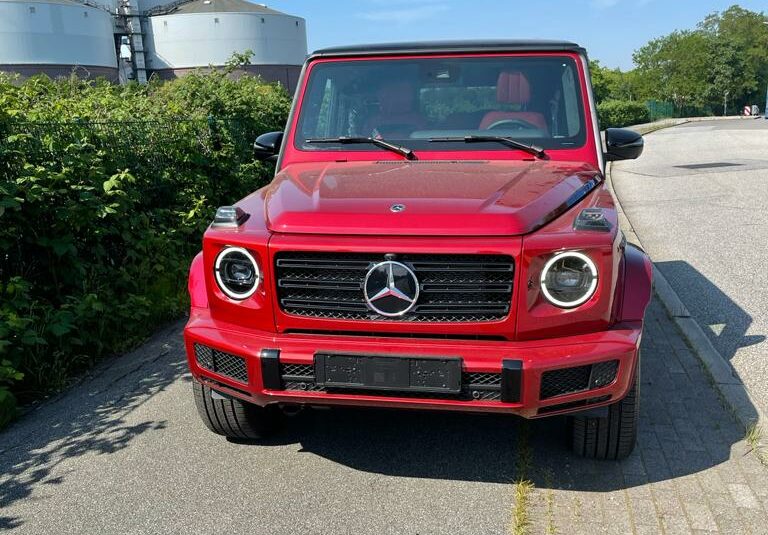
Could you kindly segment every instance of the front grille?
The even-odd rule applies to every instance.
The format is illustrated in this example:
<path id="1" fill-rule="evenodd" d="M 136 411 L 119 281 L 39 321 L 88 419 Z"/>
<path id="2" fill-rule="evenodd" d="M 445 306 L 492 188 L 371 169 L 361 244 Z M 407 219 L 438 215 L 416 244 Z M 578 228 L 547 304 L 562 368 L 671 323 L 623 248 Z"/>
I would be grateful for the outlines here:
<path id="1" fill-rule="evenodd" d="M 401 397 L 416 397 L 420 398 L 474 400 L 496 401 L 501 399 L 501 373 L 494 373 L 463 372 L 462 377 L 462 391 L 458 395 L 408 392 L 401 393 L 385 392 L 378 393 L 372 390 L 358 391 L 346 389 L 338 391 L 349 394 L 360 393 L 366 395 L 379 395 Z M 308 364 L 298 364 L 282 363 L 281 368 L 281 375 L 284 390 L 294 391 L 327 392 L 326 388 L 315 384 L 315 372 L 314 365 Z"/>
<path id="2" fill-rule="evenodd" d="M 413 309 L 402 317 L 386 317 L 375 312 L 366 305 L 363 289 L 365 277 L 372 266 L 385 260 L 384 254 L 322 253 L 287 252 L 278 254 L 275 259 L 278 298 L 281 310 L 289 314 L 316 318 L 354 320 L 422 322 L 479 322 L 504 320 L 509 314 L 512 298 L 514 263 L 512 257 L 501 255 L 440 255 L 426 254 L 396 255 L 395 260 L 411 267 L 419 282 L 419 298 Z"/>
<path id="3" fill-rule="evenodd" d="M 220 351 L 200 344 L 194 344 L 194 349 L 197 362 L 201 367 L 211 371 L 231 378 L 243 383 L 248 383 L 248 375 L 245 359 L 239 356 Z"/>
<path id="4" fill-rule="evenodd" d="M 355 331 L 333 330 L 291 329 L 286 329 L 283 333 L 292 335 L 333 336 L 368 337 L 369 338 L 393 338 L 426 339 L 463 340 L 486 341 L 507 341 L 506 336 L 456 333 L 412 333 L 377 331 Z"/>
<path id="5" fill-rule="evenodd" d="M 462 375 L 463 390 L 473 399 L 493 401 L 501 399 L 501 374 L 497 373 L 489 373 L 469 372 Z"/>
<path id="6" fill-rule="evenodd" d="M 618 368 L 618 359 L 595 364 L 547 371 L 542 376 L 540 391 L 540 399 L 548 399 L 553 397 L 585 391 L 605 386 L 614 381 Z"/>

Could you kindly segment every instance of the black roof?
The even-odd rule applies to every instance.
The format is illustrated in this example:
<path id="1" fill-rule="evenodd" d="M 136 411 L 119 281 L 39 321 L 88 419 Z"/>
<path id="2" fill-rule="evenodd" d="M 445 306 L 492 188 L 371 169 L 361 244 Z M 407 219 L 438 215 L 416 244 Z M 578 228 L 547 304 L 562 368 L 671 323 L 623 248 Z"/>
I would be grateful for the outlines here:
<path id="1" fill-rule="evenodd" d="M 444 53 L 473 52 L 523 52 L 564 51 L 585 53 L 584 49 L 575 43 L 566 41 L 548 40 L 466 40 L 455 40 L 453 41 L 436 41 L 369 44 L 331 47 L 317 50 L 310 57 L 360 56 L 375 55 L 439 54 Z"/>

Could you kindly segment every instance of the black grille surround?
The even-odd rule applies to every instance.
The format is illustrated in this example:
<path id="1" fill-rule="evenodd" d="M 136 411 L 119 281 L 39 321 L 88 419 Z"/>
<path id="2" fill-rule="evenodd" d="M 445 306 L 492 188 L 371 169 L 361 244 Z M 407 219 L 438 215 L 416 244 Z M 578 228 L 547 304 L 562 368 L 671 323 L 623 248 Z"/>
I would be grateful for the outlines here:
<path id="1" fill-rule="evenodd" d="M 568 394 L 582 392 L 606 386 L 614 381 L 617 375 L 619 360 L 612 360 L 594 364 L 546 371 L 542 375 L 540 390 L 540 400 L 548 399 Z"/>
<path id="2" fill-rule="evenodd" d="M 248 375 L 247 371 L 246 360 L 242 357 L 217 350 L 201 344 L 195 343 L 194 349 L 197 362 L 201 367 L 219 374 L 233 379 L 242 383 L 248 384 Z"/>
<path id="3" fill-rule="evenodd" d="M 462 392 L 456 395 L 448 394 L 438 394 L 406 392 L 401 393 L 387 392 L 378 392 L 371 390 L 357 392 L 349 389 L 339 390 L 340 393 L 353 394 L 358 393 L 366 395 L 380 395 L 390 397 L 411 397 L 441 399 L 477 400 L 492 401 L 501 401 L 501 391 L 502 377 L 500 373 L 464 372 L 462 376 Z M 290 391 L 323 392 L 332 392 L 335 390 L 316 385 L 315 380 L 315 369 L 313 364 L 298 364 L 282 363 L 281 368 L 281 375 L 284 389 Z"/>
<path id="4" fill-rule="evenodd" d="M 372 321 L 427 322 L 480 322 L 501 321 L 508 317 L 512 300 L 514 277 L 514 259 L 509 255 L 423 254 L 399 254 L 393 255 L 361 253 L 281 252 L 275 256 L 275 272 L 277 296 L 280 308 L 285 313 L 298 316 L 328 319 Z M 419 281 L 420 291 L 418 301 L 413 309 L 401 317 L 386 317 L 375 312 L 366 305 L 363 289 L 364 280 L 370 268 L 387 259 L 393 259 L 411 268 Z"/>

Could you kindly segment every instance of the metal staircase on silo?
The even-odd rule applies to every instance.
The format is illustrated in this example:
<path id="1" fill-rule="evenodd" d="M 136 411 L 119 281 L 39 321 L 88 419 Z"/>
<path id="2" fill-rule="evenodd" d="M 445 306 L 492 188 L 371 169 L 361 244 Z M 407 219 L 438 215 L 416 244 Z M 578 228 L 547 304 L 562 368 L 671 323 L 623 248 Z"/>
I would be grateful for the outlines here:
<path id="1" fill-rule="evenodd" d="M 136 0 L 120 0 L 118 11 L 118 16 L 123 22 L 129 41 L 131 52 L 131 59 L 135 80 L 142 84 L 147 82 L 145 54 L 143 34 L 141 25 L 140 14 Z"/>

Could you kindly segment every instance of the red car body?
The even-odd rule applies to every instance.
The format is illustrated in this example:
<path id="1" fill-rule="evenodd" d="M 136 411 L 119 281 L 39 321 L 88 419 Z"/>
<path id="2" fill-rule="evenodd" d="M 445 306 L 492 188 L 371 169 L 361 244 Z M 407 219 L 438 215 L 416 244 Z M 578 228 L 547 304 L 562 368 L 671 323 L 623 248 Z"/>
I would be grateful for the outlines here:
<path id="1" fill-rule="evenodd" d="M 235 205 L 250 217 L 233 228 L 212 225 L 204 235 L 202 252 L 193 260 L 190 273 L 191 314 L 184 332 L 189 363 L 194 379 L 221 394 L 262 407 L 273 404 L 347 405 L 514 413 L 528 418 L 604 407 L 623 399 L 634 384 L 644 315 L 651 294 L 651 264 L 643 251 L 627 245 L 619 228 L 616 207 L 604 179 L 604 159 L 584 51 L 572 45 L 506 43 L 486 46 L 389 47 L 329 50 L 311 55 L 304 69 L 282 143 L 275 180 Z M 475 150 L 415 150 L 418 160 L 410 160 L 373 146 L 331 150 L 303 150 L 298 135 L 300 113 L 313 69 L 327 63 L 428 58 L 493 58 L 510 56 L 570 58 L 576 67 L 586 137 L 580 146 L 547 151 L 546 160 L 519 150 L 483 146 Z M 300 254 L 495 255 L 513 259 L 514 271 L 508 312 L 501 318 L 476 321 L 394 321 L 313 316 L 292 313 L 280 299 L 277 260 L 286 254 Z M 291 364 L 312 370 L 319 354 L 385 356 L 429 359 L 460 358 L 463 377 L 497 378 L 501 395 L 484 396 L 484 390 L 463 390 L 463 395 L 417 395 L 411 392 L 324 388 L 290 381 Z M 583 304 L 569 309 L 555 306 L 543 296 L 540 282 L 546 261 L 562 251 L 577 251 L 591 258 L 600 274 L 593 294 Z M 227 296 L 216 281 L 214 265 L 223 249 L 238 246 L 250 252 L 258 264 L 261 278 L 255 293 L 239 301 Z M 617 360 L 616 372 L 605 385 L 554 395 L 542 395 L 544 374 Z M 195 351 L 202 346 L 243 359 L 246 374 L 238 379 L 202 364 Z M 609 230 L 580 229 L 576 220 L 586 208 L 598 208 Z M 392 211 L 393 203 L 405 205 L 403 212 Z M 504 361 L 515 361 L 506 375 Z"/>

